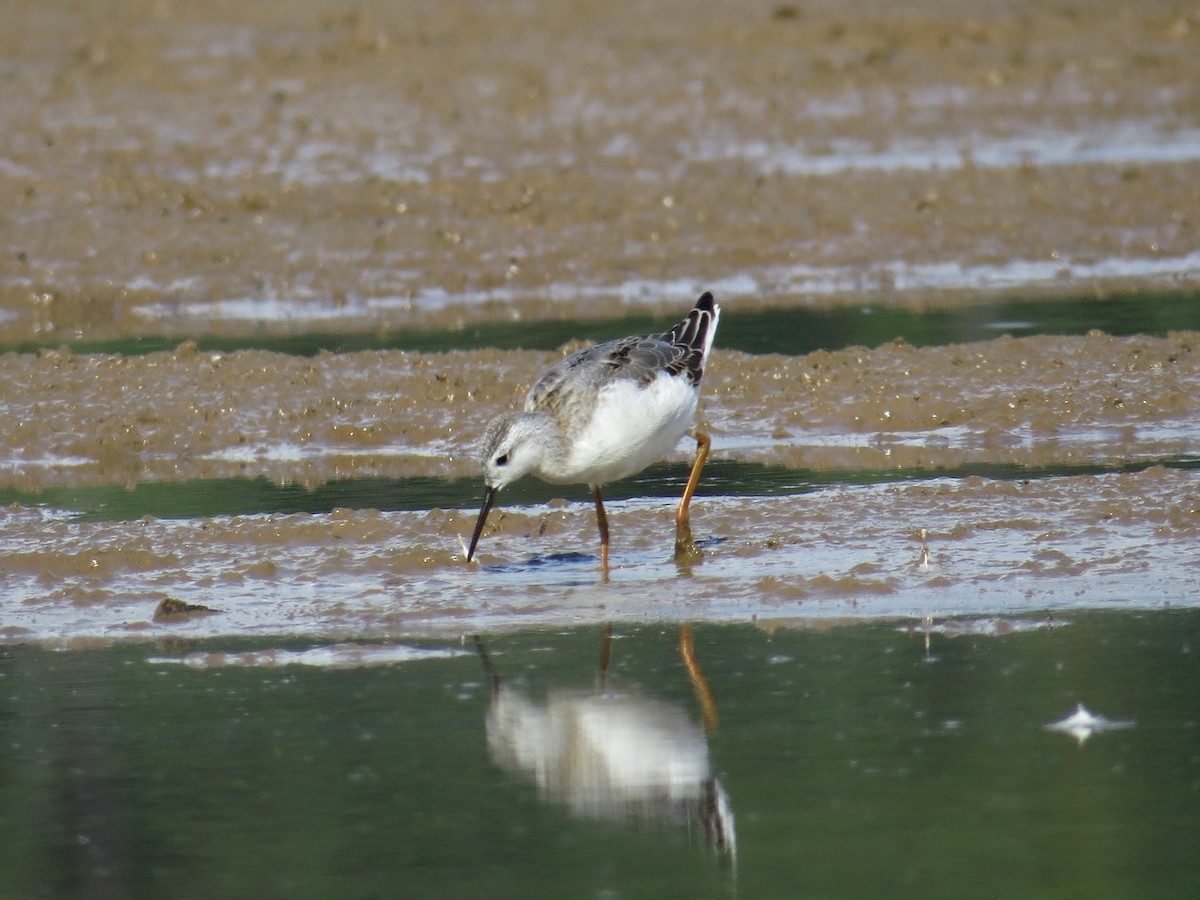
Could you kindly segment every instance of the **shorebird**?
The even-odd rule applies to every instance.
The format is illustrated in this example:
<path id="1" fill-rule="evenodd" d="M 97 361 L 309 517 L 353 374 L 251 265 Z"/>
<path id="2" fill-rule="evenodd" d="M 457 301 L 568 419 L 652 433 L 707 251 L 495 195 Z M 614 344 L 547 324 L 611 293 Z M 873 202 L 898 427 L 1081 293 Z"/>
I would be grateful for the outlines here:
<path id="1" fill-rule="evenodd" d="M 609 529 L 601 492 L 602 485 L 634 475 L 672 451 L 688 433 L 697 441 L 696 457 L 676 514 L 676 560 L 696 559 L 700 553 L 690 534 L 689 506 L 710 448 L 710 436 L 694 427 L 701 380 L 719 320 L 720 307 L 706 291 L 683 321 L 665 333 L 616 339 L 573 354 L 550 368 L 528 391 L 523 411 L 499 415 L 489 424 L 479 444 L 486 492 L 466 557 L 470 563 L 498 491 L 528 473 L 553 484 L 586 483 L 592 491 L 600 536 L 601 571 L 608 572 Z"/>

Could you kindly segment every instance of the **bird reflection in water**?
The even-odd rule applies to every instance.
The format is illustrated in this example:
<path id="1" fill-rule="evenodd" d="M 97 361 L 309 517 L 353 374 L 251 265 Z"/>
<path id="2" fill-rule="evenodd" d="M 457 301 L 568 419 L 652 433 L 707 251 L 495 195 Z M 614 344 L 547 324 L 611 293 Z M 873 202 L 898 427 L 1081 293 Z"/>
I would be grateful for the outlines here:
<path id="1" fill-rule="evenodd" d="M 680 629 L 680 651 L 703 713 L 704 726 L 695 723 L 682 707 L 662 700 L 609 689 L 606 677 L 612 642 L 612 626 L 606 626 L 602 639 L 598 684 L 594 692 L 554 690 L 542 701 L 534 701 L 502 683 L 479 636 L 475 646 L 491 683 L 492 699 L 486 722 L 489 749 L 495 761 L 508 772 L 534 780 L 543 796 L 564 805 L 581 818 L 686 827 L 704 834 L 707 844 L 731 863 L 736 855 L 734 820 L 728 797 L 712 770 L 706 731 L 716 729 L 718 709 L 695 656 L 690 625 Z"/>

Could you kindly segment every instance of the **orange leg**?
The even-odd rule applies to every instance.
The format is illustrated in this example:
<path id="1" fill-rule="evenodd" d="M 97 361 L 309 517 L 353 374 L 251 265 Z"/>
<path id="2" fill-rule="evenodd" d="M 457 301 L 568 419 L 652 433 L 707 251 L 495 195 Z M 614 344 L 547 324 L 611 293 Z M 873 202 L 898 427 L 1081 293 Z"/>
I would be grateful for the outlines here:
<path id="1" fill-rule="evenodd" d="M 675 546 L 675 559 L 684 561 L 698 559 L 702 553 L 693 540 L 690 526 L 689 511 L 690 502 L 699 482 L 700 475 L 708 457 L 711 444 L 710 436 L 706 432 L 696 431 L 692 433 L 697 442 L 696 457 L 682 497 L 676 513 L 676 522 L 677 534 Z"/>

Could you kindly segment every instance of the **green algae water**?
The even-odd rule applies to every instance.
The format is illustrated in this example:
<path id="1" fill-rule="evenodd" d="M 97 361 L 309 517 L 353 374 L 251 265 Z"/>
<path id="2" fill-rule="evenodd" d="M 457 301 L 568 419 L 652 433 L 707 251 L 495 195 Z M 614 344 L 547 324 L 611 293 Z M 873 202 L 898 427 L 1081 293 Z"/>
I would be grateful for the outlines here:
<path id="1" fill-rule="evenodd" d="M 1191 897 L 1200 891 L 1200 612 L 1166 611 L 923 623 L 895 621 L 812 628 L 696 625 L 690 665 L 673 625 L 616 623 L 610 647 L 598 627 L 491 635 L 451 642 L 282 640 L 118 645 L 62 652 L 10 643 L 0 653 L 0 896 L 561 897 Z M 1082 704 L 1108 726 L 1071 733 L 1047 728 Z"/>

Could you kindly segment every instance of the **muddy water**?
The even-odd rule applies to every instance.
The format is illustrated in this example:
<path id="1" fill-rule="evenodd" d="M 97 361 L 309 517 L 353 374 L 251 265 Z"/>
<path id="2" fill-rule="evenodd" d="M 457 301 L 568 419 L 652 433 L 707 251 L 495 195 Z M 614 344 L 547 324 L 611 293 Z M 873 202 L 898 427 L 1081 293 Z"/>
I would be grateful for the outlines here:
<path id="1" fill-rule="evenodd" d="M 908 5 L 577 4 L 419 5 L 124 3 L 115 8 L 19 3 L 0 36 L 6 91 L 0 110 L 0 190 L 9 201 L 0 232 L 0 346 L 22 350 L 0 356 L 0 579 L 5 636 L 56 643 L 164 635 L 434 633 L 621 618 L 778 619 L 1006 612 L 1194 603 L 1200 443 L 1200 343 L 1194 301 L 1200 274 L 1194 210 L 1200 209 L 1200 22 L 1189 9 L 1100 3 L 1081 8 Z M 461 561 L 478 488 L 470 446 L 490 416 L 512 407 L 538 372 L 584 340 L 669 324 L 704 287 L 718 292 L 726 310 L 700 416 L 714 437 L 715 463 L 695 509 L 705 561 L 683 571 L 667 560 L 671 502 L 687 453 L 612 491 L 615 571 L 609 585 L 596 578 L 594 525 L 578 491 L 523 486 L 506 492 L 474 568 Z"/>

